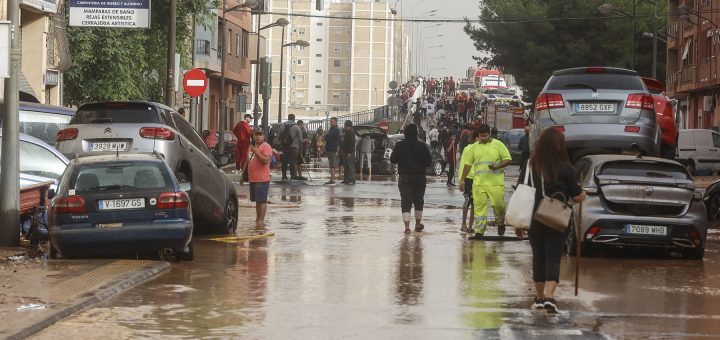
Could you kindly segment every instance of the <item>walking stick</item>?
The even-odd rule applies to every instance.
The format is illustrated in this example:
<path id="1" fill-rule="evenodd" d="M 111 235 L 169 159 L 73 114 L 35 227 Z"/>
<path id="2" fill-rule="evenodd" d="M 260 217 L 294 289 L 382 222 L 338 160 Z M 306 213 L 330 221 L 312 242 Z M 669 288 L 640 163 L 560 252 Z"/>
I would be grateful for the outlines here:
<path id="1" fill-rule="evenodd" d="M 580 237 L 581 233 L 580 234 L 580 229 L 582 225 L 582 214 L 583 204 L 581 201 L 579 204 L 578 215 L 579 227 L 577 224 L 575 225 L 576 247 L 576 257 L 575 280 L 575 296 L 578 296 L 579 284 L 579 273 L 580 267 L 581 249 L 580 242 L 582 241 Z"/>

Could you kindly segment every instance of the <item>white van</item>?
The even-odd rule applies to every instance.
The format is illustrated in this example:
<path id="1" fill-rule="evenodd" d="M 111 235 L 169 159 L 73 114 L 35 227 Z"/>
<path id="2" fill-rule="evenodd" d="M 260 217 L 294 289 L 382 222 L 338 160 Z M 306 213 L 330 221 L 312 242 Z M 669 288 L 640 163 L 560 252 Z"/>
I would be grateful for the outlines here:
<path id="1" fill-rule="evenodd" d="M 687 129 L 679 131 L 678 150 L 678 158 L 681 163 L 686 165 L 688 170 L 692 175 L 697 170 L 709 170 L 713 172 L 720 170 L 720 133 L 712 130 L 702 129 Z"/>

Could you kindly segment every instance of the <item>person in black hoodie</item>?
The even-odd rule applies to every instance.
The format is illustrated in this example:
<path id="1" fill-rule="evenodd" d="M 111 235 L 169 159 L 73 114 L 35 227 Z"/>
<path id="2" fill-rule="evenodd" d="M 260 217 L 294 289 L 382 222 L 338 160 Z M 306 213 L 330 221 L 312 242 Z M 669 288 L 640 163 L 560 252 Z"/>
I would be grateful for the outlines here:
<path id="1" fill-rule="evenodd" d="M 418 132 L 416 124 L 411 124 L 405 127 L 404 132 L 405 139 L 396 144 L 391 155 L 391 162 L 398 165 L 399 178 L 398 183 L 401 199 L 401 207 L 406 234 L 411 232 L 410 226 L 411 216 L 410 212 L 413 204 L 415 208 L 415 231 L 419 232 L 423 230 L 425 225 L 421 224 L 424 201 L 424 196 L 427 182 L 425 174 L 426 168 L 430 166 L 432 161 L 429 149 L 426 144 L 418 140 Z"/>

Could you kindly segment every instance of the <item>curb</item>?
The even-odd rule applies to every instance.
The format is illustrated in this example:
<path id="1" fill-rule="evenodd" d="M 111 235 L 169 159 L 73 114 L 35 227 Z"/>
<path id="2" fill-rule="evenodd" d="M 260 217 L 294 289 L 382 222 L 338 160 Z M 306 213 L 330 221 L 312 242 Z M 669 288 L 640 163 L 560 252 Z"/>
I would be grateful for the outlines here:
<path id="1" fill-rule="evenodd" d="M 89 296 L 79 299 L 74 303 L 53 313 L 45 318 L 11 335 L 6 339 L 23 339 L 46 328 L 63 319 L 73 314 L 89 307 L 108 298 L 121 293 L 137 285 L 149 280 L 170 269 L 171 264 L 167 262 L 157 262 L 137 269 L 132 273 L 125 277 L 101 287 L 95 291 Z"/>

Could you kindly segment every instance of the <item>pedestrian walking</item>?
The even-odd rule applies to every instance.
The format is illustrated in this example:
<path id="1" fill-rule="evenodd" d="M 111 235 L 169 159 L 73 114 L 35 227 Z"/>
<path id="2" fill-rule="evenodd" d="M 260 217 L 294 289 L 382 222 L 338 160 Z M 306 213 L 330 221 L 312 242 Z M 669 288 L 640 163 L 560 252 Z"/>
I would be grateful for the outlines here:
<path id="1" fill-rule="evenodd" d="M 524 134 L 519 141 L 518 146 L 521 152 L 520 167 L 521 172 L 526 168 L 527 162 L 530 157 L 529 134 L 530 130 L 530 126 L 525 126 L 524 130 Z"/>
<path id="2" fill-rule="evenodd" d="M 464 179 L 464 189 L 463 193 L 464 199 L 462 216 L 461 231 L 471 235 L 475 234 L 473 226 L 474 224 L 473 201 L 472 189 L 473 187 L 473 180 L 475 176 L 474 172 L 471 170 Z M 475 147 L 479 141 L 479 132 L 476 128 L 472 133 L 473 142 L 464 148 L 461 156 L 460 169 L 464 169 L 465 165 L 468 165 L 472 168 L 475 164 L 469 163 L 469 159 Z M 469 214 L 469 223 L 465 223 L 468 219 Z"/>
<path id="3" fill-rule="evenodd" d="M 565 146 L 564 134 L 553 128 L 544 130 L 535 144 L 534 153 L 529 160 L 533 183 L 541 183 L 536 185 L 534 211 L 537 211 L 543 196 L 558 198 L 560 193 L 576 202 L 582 202 L 585 198 L 585 194 L 577 182 L 575 170 L 569 161 Z M 560 265 L 563 246 L 571 228 L 566 228 L 564 232 L 560 232 L 532 219 L 528 233 L 533 255 L 532 263 L 533 273 L 533 280 L 537 294 L 532 305 L 532 309 L 544 309 L 549 313 L 558 313 L 558 307 L 555 298 L 555 290 L 559 281 Z M 523 229 L 516 228 L 515 233 L 521 239 L 525 237 Z M 518 184 L 524 179 L 527 168 L 520 173 Z"/>
<path id="4" fill-rule="evenodd" d="M 424 197 L 427 181 L 425 174 L 427 167 L 431 165 L 432 161 L 429 150 L 426 146 L 418 140 L 416 125 L 410 124 L 404 128 L 404 140 L 397 142 L 391 155 L 391 163 L 397 164 L 399 176 L 398 183 L 401 199 L 401 209 L 405 228 L 404 233 L 410 233 L 411 211 L 414 205 L 415 213 L 415 231 L 419 232 L 423 230 L 422 218 L 424 203 Z"/>
<path id="5" fill-rule="evenodd" d="M 478 135 L 479 139 L 471 153 L 468 153 L 467 163 L 461 171 L 460 186 L 460 191 L 464 192 L 465 180 L 470 171 L 474 171 L 473 187 L 472 191 L 475 220 L 475 225 L 474 229 L 476 236 L 483 236 L 488 223 L 488 203 L 492 204 L 496 224 L 498 228 L 498 235 L 504 235 L 505 229 L 504 221 L 505 209 L 505 203 L 504 196 L 505 188 L 504 173 L 503 169 L 511 163 L 511 156 L 505 144 L 498 140 L 491 138 L 491 128 L 486 124 L 482 124 L 478 129 Z"/>
<path id="6" fill-rule="evenodd" d="M 431 126 L 428 134 L 428 138 L 430 142 L 430 145 L 433 150 L 439 151 L 439 136 L 440 134 L 438 130 L 435 126 Z"/>
<path id="7" fill-rule="evenodd" d="M 297 160 L 302 142 L 302 129 L 295 123 L 295 114 L 288 114 L 288 121 L 284 123 L 280 131 L 276 137 L 275 144 L 281 147 L 283 151 L 282 162 L 282 181 L 288 181 L 287 172 L 289 168 L 291 176 L 290 178 L 296 180 L 308 180 L 298 174 Z"/>
<path id="8" fill-rule="evenodd" d="M 325 137 L 326 144 L 325 145 L 325 149 L 328 159 L 330 170 L 330 174 L 331 178 L 326 184 L 330 185 L 335 184 L 336 177 L 338 168 L 340 163 L 339 162 L 338 150 L 340 145 L 340 131 L 337 125 L 337 118 L 334 117 L 330 119 L 330 127 Z"/>
<path id="9" fill-rule="evenodd" d="M 444 148 L 445 152 L 445 156 L 448 169 L 447 170 L 447 174 L 448 178 L 446 184 L 448 187 L 455 186 L 453 182 L 455 172 L 456 164 L 457 145 L 457 141 L 456 137 L 453 133 L 452 135 L 450 135 L 447 143 Z"/>
<path id="10" fill-rule="evenodd" d="M 341 149 L 343 157 L 344 177 L 343 184 L 355 185 L 356 181 L 356 167 L 355 156 L 356 148 L 355 133 L 352 127 L 352 121 L 346 120 L 344 124 L 344 131 Z"/>
<path id="11" fill-rule="evenodd" d="M 359 148 L 360 154 L 360 168 L 361 174 L 364 167 L 366 159 L 367 160 L 368 174 L 370 178 L 372 175 L 372 154 L 375 149 L 375 144 L 373 139 L 368 135 L 366 135 L 361 139 Z"/>
<path id="12" fill-rule="evenodd" d="M 237 123 L 233 129 L 233 133 L 237 139 L 236 150 L 236 171 L 241 171 L 246 168 L 246 164 L 248 160 L 249 151 L 253 134 L 250 124 L 253 118 L 251 114 L 246 114 L 243 120 Z M 222 136 L 222 131 L 219 131 L 220 136 Z"/>
<path id="13" fill-rule="evenodd" d="M 250 184 L 249 193 L 251 202 L 256 202 L 256 227 L 263 227 L 265 224 L 265 217 L 267 209 L 268 196 L 270 180 L 270 165 L 273 151 L 271 146 L 265 142 L 265 136 L 262 128 L 257 128 L 254 133 L 254 137 L 255 145 L 250 145 L 250 152 L 252 152 L 253 156 L 248 165 L 248 180 Z"/>

